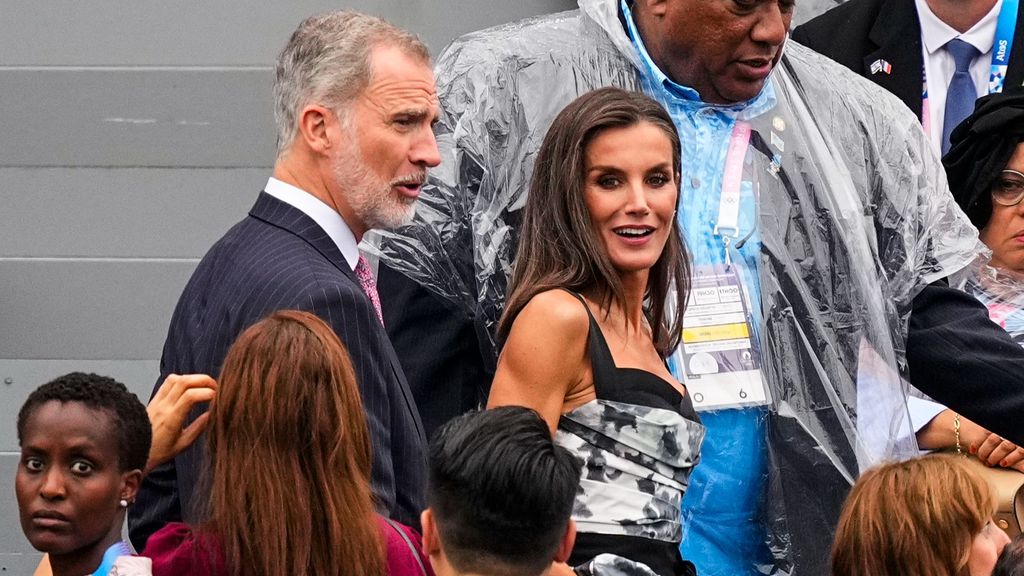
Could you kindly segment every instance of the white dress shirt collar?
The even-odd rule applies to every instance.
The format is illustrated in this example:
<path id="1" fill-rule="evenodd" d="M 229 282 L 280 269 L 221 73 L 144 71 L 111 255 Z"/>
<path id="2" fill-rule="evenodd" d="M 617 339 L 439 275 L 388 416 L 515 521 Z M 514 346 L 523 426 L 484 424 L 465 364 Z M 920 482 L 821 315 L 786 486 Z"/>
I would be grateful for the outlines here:
<path id="1" fill-rule="evenodd" d="M 989 53 L 993 47 L 998 19 L 1002 4 L 1002 0 L 998 0 L 993 7 L 984 17 L 965 33 L 961 34 L 937 17 L 932 11 L 925 0 L 915 0 L 919 18 L 924 46 L 928 53 L 932 54 L 941 49 L 952 39 L 958 38 L 974 46 L 983 55 Z"/>
<path id="2" fill-rule="evenodd" d="M 308 216 L 322 228 L 337 246 L 351 269 L 355 269 L 359 256 L 358 244 L 351 230 L 341 216 L 332 208 L 311 194 L 292 185 L 270 177 L 264 189 L 266 193 L 296 208 Z"/>

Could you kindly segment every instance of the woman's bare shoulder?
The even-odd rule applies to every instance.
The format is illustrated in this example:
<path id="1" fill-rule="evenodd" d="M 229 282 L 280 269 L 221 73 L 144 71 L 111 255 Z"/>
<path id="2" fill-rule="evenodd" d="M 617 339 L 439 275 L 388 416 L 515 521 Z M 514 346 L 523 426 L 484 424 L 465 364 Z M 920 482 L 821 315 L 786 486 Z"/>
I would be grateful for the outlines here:
<path id="1" fill-rule="evenodd" d="M 530 299 L 517 318 L 515 324 L 523 323 L 542 326 L 554 335 L 563 336 L 567 334 L 587 334 L 589 327 L 589 315 L 583 304 L 577 297 L 562 289 L 551 289 L 537 294 Z"/>

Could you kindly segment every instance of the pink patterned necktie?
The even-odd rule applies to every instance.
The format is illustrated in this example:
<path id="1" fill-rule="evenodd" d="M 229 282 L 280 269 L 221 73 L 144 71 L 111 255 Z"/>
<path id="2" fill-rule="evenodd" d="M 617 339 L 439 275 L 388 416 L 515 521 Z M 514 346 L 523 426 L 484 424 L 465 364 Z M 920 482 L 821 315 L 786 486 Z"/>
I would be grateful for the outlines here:
<path id="1" fill-rule="evenodd" d="M 383 326 L 383 321 L 380 302 L 374 275 L 368 263 L 362 255 L 360 255 L 354 271 L 360 283 L 362 289 L 370 299 L 374 307 L 379 320 Z"/>

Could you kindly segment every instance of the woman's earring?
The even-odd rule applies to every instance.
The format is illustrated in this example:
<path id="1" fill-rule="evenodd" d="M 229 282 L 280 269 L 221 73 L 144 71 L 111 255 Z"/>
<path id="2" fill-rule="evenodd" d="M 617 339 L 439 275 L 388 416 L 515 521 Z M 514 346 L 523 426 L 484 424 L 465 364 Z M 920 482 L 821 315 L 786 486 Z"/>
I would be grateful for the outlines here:
<path id="1" fill-rule="evenodd" d="M 123 508 L 127 508 L 129 503 L 128 502 L 126 499 L 121 499 L 119 502 L 120 507 Z"/>

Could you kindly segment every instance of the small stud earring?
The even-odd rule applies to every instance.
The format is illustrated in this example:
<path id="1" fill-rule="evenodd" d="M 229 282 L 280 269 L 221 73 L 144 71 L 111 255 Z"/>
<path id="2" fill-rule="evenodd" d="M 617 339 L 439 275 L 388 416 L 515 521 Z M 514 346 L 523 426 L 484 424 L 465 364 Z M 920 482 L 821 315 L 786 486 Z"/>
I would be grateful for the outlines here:
<path id="1" fill-rule="evenodd" d="M 121 499 L 119 503 L 120 507 L 123 508 L 127 508 L 129 503 L 128 502 L 126 499 Z"/>

